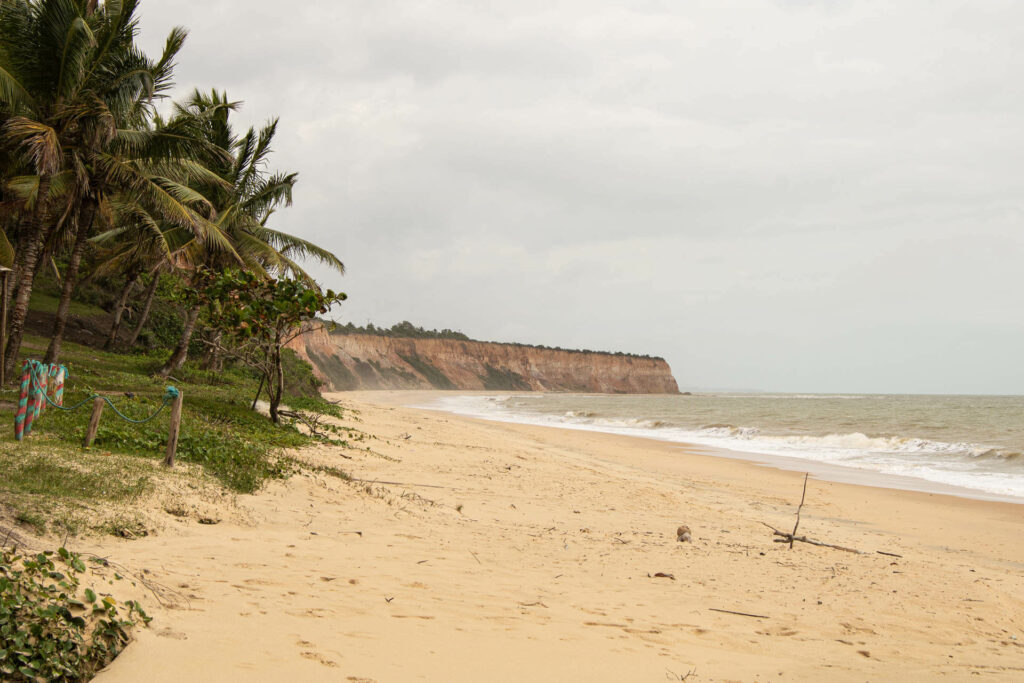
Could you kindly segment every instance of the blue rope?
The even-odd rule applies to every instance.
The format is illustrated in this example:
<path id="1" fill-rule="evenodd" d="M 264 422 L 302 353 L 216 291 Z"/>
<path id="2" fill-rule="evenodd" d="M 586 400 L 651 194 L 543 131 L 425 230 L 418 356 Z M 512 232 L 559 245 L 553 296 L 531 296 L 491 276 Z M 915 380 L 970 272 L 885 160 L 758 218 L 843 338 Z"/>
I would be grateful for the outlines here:
<path id="1" fill-rule="evenodd" d="M 178 397 L 180 393 L 176 387 L 169 385 L 165 388 L 162 403 L 152 415 L 140 420 L 133 419 L 123 414 L 108 397 L 95 393 L 91 394 L 80 402 L 70 407 L 66 407 L 56 404 L 41 387 L 35 371 L 43 366 L 37 361 L 33 361 L 30 373 L 31 382 L 34 390 L 41 393 L 49 405 L 64 411 L 73 411 L 98 397 L 103 399 L 106 404 L 120 417 L 127 422 L 135 424 L 142 424 L 150 421 L 157 417 L 168 403 Z"/>

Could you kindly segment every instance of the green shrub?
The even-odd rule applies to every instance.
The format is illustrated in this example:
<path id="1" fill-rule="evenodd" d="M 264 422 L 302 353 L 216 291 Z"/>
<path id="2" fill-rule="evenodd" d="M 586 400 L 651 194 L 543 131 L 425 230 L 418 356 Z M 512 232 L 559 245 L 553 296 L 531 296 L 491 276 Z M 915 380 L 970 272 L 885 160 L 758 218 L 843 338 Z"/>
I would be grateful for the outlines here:
<path id="1" fill-rule="evenodd" d="M 294 350 L 285 347 L 282 351 L 282 363 L 285 381 L 284 386 L 284 396 L 289 397 L 304 397 L 315 398 L 320 396 L 319 392 L 322 382 L 314 375 L 312 366 L 296 354 Z"/>
<path id="2" fill-rule="evenodd" d="M 129 640 L 129 629 L 139 621 L 146 624 L 151 620 L 136 602 L 128 601 L 120 604 L 111 596 L 98 596 L 90 587 L 83 590 L 84 601 L 79 598 L 80 574 L 85 572 L 85 565 L 78 555 L 61 548 L 56 553 L 49 551 L 25 556 L 0 548 L 0 674 L 4 681 L 86 681 L 118 655 Z"/>
<path id="3" fill-rule="evenodd" d="M 283 477 L 292 470 L 288 463 L 274 455 L 275 449 L 300 447 L 310 441 L 292 426 L 275 425 L 264 416 L 250 410 L 248 397 L 230 397 L 217 393 L 212 396 L 186 390 L 176 458 L 181 461 L 198 463 L 232 490 L 243 493 L 255 493 L 266 479 Z M 161 459 L 166 449 L 169 410 L 146 424 L 131 424 L 119 418 L 108 409 L 104 411 L 93 447 L 99 450 Z M 69 444 L 80 444 L 91 411 L 84 407 L 73 412 L 50 410 L 39 421 L 34 429 Z M 115 397 L 117 408 L 135 420 L 152 413 L 160 403 L 152 399 Z"/>

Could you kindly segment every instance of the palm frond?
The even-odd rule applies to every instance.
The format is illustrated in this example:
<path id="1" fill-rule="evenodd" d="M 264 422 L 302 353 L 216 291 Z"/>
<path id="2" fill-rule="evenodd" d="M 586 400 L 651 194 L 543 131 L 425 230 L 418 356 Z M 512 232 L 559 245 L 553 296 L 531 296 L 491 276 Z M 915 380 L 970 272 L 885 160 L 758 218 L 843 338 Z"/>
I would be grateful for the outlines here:
<path id="1" fill-rule="evenodd" d="M 61 165 L 62 149 L 57 132 L 51 127 L 44 123 L 20 116 L 14 116 L 9 119 L 4 127 L 3 133 L 5 138 L 22 150 L 27 159 L 39 173 L 52 174 L 57 172 Z"/>
<path id="2" fill-rule="evenodd" d="M 333 253 L 308 241 L 290 234 L 278 231 L 261 225 L 259 228 L 253 231 L 255 236 L 273 246 L 284 256 L 295 256 L 305 259 L 313 259 L 332 268 L 341 274 L 345 274 L 345 267 L 341 260 Z"/>

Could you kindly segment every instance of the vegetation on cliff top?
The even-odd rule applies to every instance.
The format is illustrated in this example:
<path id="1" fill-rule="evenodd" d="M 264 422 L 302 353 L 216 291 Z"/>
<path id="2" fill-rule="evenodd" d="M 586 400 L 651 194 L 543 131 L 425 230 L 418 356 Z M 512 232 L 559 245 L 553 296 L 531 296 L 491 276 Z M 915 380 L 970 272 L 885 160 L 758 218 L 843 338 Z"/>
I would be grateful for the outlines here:
<path id="1" fill-rule="evenodd" d="M 333 334 L 346 335 L 367 335 L 397 338 L 426 339 L 444 339 L 485 343 L 501 344 L 509 346 L 576 353 L 582 353 L 647 359 L 663 361 L 663 357 L 646 354 L 639 354 L 623 352 L 598 351 L 587 349 L 571 349 L 558 346 L 552 347 L 544 345 L 538 345 L 513 342 L 498 342 L 473 339 L 461 332 L 445 328 L 441 330 L 423 328 L 415 325 L 408 321 L 403 321 L 393 325 L 389 328 L 376 326 L 372 323 L 362 326 L 358 326 L 351 323 L 334 325 L 331 329 Z"/>

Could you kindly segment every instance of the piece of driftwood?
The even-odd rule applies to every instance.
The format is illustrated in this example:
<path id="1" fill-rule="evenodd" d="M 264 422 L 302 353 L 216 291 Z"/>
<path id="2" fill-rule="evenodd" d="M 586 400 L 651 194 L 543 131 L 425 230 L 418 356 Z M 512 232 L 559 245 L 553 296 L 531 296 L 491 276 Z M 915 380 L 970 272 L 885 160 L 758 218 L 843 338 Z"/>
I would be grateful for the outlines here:
<path id="1" fill-rule="evenodd" d="M 687 681 L 690 677 L 696 675 L 696 668 L 693 668 L 685 674 L 679 674 L 669 669 L 666 669 L 666 677 L 670 680 L 674 680 L 678 681 L 683 682 Z M 689 391 L 684 393 L 689 394 Z"/>
<path id="2" fill-rule="evenodd" d="M 807 484 L 809 476 L 809 473 L 805 473 L 801 500 L 796 513 L 796 519 L 792 533 L 790 535 L 789 542 L 789 546 L 792 550 L 795 535 L 799 526 L 800 520 L 800 514 L 805 501 L 806 496 Z"/>
<path id="3" fill-rule="evenodd" d="M 755 618 L 770 618 L 769 616 L 742 612 L 715 608 L 707 608 L 711 611 Z"/>
<path id="4" fill-rule="evenodd" d="M 857 554 L 864 554 L 863 551 L 834 544 L 827 543 L 803 536 L 795 536 L 791 533 L 781 531 L 763 522 L 760 523 L 769 528 L 773 531 L 773 535 L 781 537 L 772 540 L 779 543 L 788 543 L 791 548 L 794 542 L 801 542 L 822 547 L 827 547 Z"/>
<path id="5" fill-rule="evenodd" d="M 831 548 L 857 554 L 863 554 L 863 552 L 858 550 L 809 538 L 806 535 L 802 536 L 797 536 L 796 534 L 800 524 L 800 515 L 806 499 L 806 492 L 809 473 L 805 473 L 802 494 L 800 503 L 796 512 L 796 519 L 792 532 L 784 532 L 766 523 L 762 522 L 760 523 L 772 530 L 774 536 L 779 537 L 772 540 L 778 543 L 787 543 L 792 550 L 794 542 L 801 542 L 817 546 Z"/>
<path id="6" fill-rule="evenodd" d="M 321 429 L 321 423 L 324 417 L 322 414 L 309 414 L 301 412 L 284 409 L 279 409 L 278 414 L 283 417 L 285 417 L 302 422 L 309 430 L 312 436 L 326 438 L 330 439 L 330 434 Z M 351 457 L 342 453 L 336 453 L 347 459 L 352 459 Z"/>

